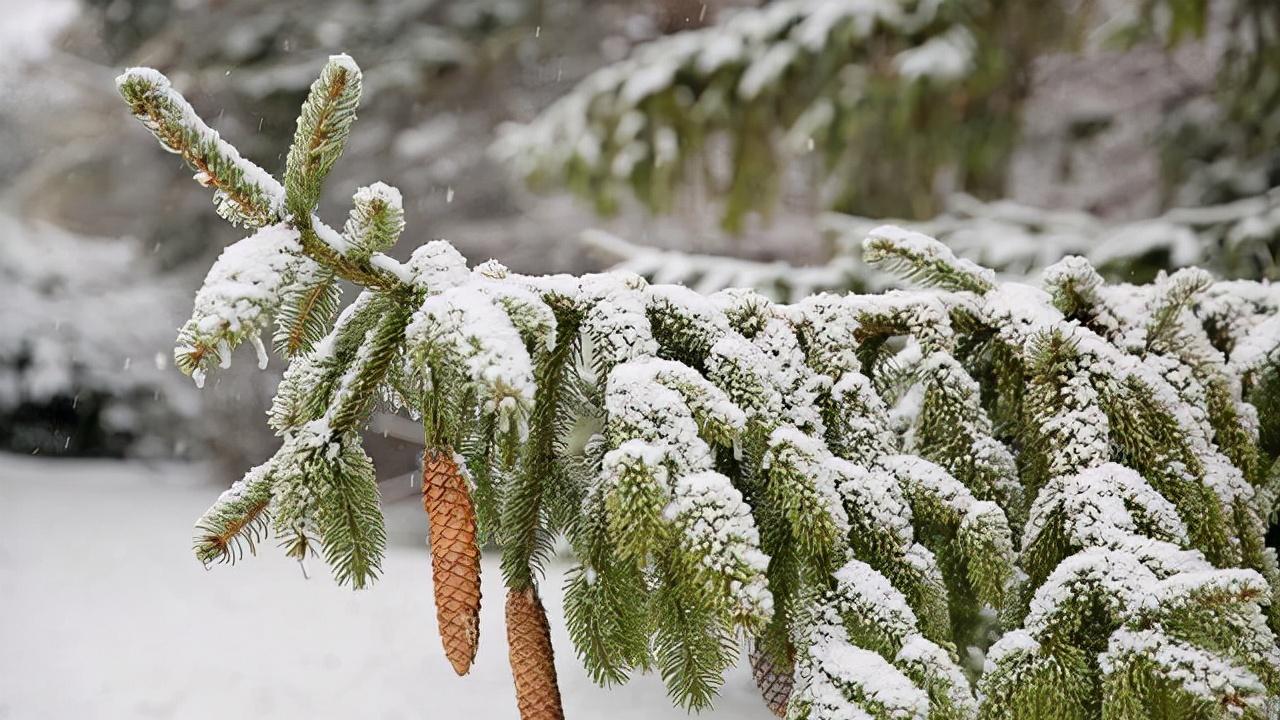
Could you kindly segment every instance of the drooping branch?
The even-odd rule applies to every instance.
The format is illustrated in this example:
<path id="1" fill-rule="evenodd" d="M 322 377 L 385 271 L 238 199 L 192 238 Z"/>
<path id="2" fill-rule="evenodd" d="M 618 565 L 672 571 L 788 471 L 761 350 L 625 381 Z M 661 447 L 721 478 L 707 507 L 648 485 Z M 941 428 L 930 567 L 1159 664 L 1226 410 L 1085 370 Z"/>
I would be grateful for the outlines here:
<path id="1" fill-rule="evenodd" d="M 886 227 L 868 237 L 869 258 L 933 289 L 866 295 L 819 294 L 786 306 L 744 289 L 706 295 L 621 272 L 579 277 L 519 275 L 492 261 L 472 268 L 448 242 L 426 243 L 403 266 L 380 254 L 404 229 L 399 193 L 380 184 L 357 191 L 344 237 L 313 219 L 318 187 L 347 131 L 334 83 L 357 71 L 338 59 L 315 86 L 299 131 L 290 209 L 230 248 L 215 264 L 179 337 L 180 368 L 199 378 L 245 340 L 256 345 L 273 316 L 290 362 L 269 415 L 282 447 L 221 497 L 197 524 L 194 550 L 202 562 L 235 560 L 270 528 L 293 558 L 322 555 L 340 582 L 360 588 L 376 580 L 386 539 L 373 467 L 358 434 L 377 401 L 405 408 L 421 419 L 429 446 L 423 490 L 432 528 L 437 615 L 451 662 L 466 673 L 477 649 L 479 517 L 501 546 L 508 597 L 508 644 L 520 705 L 527 718 L 562 717 L 548 628 L 536 581 L 554 532 L 565 532 L 578 555 L 566 589 L 565 616 L 575 648 L 595 679 L 620 683 L 636 670 L 657 669 L 677 703 L 696 709 L 710 704 L 744 634 L 775 666 L 793 669 L 787 710 L 794 718 L 1112 716 L 1187 701 L 1259 718 L 1264 694 L 1280 690 L 1275 603 L 1280 569 L 1261 537 L 1278 496 L 1273 437 L 1280 305 L 1265 286 L 1221 283 L 1192 270 L 1143 286 L 1106 284 L 1088 263 L 1076 257 L 1050 269 L 1040 286 L 1006 282 L 926 236 Z M 356 281 L 364 290 L 330 323 L 326 297 L 337 277 Z M 121 86 L 165 88 L 150 72 L 134 71 Z M 195 138 L 204 126 L 184 113 L 173 117 Z M 1206 688 L 1206 673 L 1215 667 L 1227 685 Z"/>

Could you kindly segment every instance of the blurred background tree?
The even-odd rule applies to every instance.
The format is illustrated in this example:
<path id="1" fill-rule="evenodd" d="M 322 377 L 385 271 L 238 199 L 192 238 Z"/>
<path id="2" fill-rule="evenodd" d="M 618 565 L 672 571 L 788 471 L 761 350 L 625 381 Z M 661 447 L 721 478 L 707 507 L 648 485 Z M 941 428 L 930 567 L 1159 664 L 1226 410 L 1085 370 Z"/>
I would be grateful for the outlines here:
<path id="1" fill-rule="evenodd" d="M 1066 0 L 1033 4 L 962 0 L 859 2 L 790 0 L 736 13 L 720 25 L 649 43 L 627 59 L 594 73 L 529 125 L 509 127 L 499 151 L 535 184 L 560 183 L 590 198 L 604 213 L 614 211 L 627 191 L 652 210 L 669 211 L 678 198 L 721 198 L 725 226 L 737 232 L 749 213 L 770 214 L 785 179 L 787 162 L 802 160 L 801 186 L 820 206 L 859 214 L 923 220 L 939 213 L 946 195 L 960 190 L 991 201 L 1009 194 L 1017 144 L 1028 135 L 1023 114 L 1037 89 L 1061 90 L 1035 69 L 1084 57 L 1125 64 L 1153 51 L 1170 67 L 1174 88 L 1155 88 L 1164 120 L 1147 139 L 1162 154 L 1163 183 L 1150 183 L 1160 205 L 1219 203 L 1263 192 L 1280 171 L 1277 32 L 1280 10 L 1274 3 L 1243 0 L 1106 3 Z M 1072 144 L 1086 144 L 1124 121 L 1135 100 L 1114 86 L 1100 89 L 1124 105 L 1070 116 L 1065 129 Z M 1139 61 L 1139 73 L 1166 80 Z M 1070 164 L 1059 171 L 1069 181 Z"/>

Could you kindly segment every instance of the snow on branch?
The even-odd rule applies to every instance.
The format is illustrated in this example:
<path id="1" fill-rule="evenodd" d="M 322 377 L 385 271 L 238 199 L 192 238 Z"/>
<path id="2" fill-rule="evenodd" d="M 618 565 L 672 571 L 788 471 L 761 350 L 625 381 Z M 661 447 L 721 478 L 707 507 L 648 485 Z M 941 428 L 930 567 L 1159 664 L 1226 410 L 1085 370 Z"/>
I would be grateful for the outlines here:
<path id="1" fill-rule="evenodd" d="M 1145 276 L 1196 264 L 1228 277 L 1265 277 L 1268 266 L 1257 259 L 1272 256 L 1280 245 L 1280 189 L 1222 206 L 1175 208 L 1156 218 L 1115 224 L 1083 212 L 1053 211 L 1004 201 L 984 202 L 962 194 L 950 197 L 944 212 L 928 220 L 892 219 L 890 224 L 940 240 L 954 255 L 986 266 L 1008 279 L 1033 279 L 1047 267 L 1066 274 L 1045 279 L 1044 290 L 1065 294 L 1054 303 L 1070 314 L 1071 292 L 1087 292 L 1087 286 L 1068 286 L 1063 283 L 1088 283 L 1089 278 L 1070 276 L 1087 266 L 1097 281 Z M 683 284 L 705 294 L 728 288 L 752 288 L 776 301 L 795 303 L 819 292 L 876 292 L 895 286 L 892 276 L 867 264 L 863 246 L 868 235 L 887 220 L 826 212 L 818 223 L 823 233 L 833 238 L 834 252 L 822 265 L 800 266 L 781 261 L 764 262 L 641 246 L 600 230 L 585 231 L 580 238 L 586 247 L 619 270 L 634 272 L 654 282 Z M 1246 282 L 1233 288 L 1224 298 L 1250 297 L 1252 301 L 1275 303 L 1275 284 L 1259 286 Z M 1065 257 L 1070 264 L 1058 266 Z"/>
<path id="2" fill-rule="evenodd" d="M 245 340 L 252 342 L 258 350 L 260 368 L 266 366 L 267 356 L 260 335 L 282 302 L 285 290 L 301 265 L 310 261 L 300 256 L 301 248 L 298 231 L 283 223 L 265 227 L 228 247 L 211 268 L 197 294 L 192 315 L 180 330 L 175 351 L 175 362 L 179 369 L 193 376 L 198 386 L 203 386 L 208 369 L 219 364 L 229 364 L 231 350 Z"/>
<path id="3" fill-rule="evenodd" d="M 947 247 L 931 237 L 894 226 L 881 226 L 871 230 L 863 243 L 864 259 L 870 263 L 888 268 L 907 278 L 918 281 L 928 286 L 957 291 L 985 292 L 994 286 L 994 272 L 957 257 Z"/>
<path id="4" fill-rule="evenodd" d="M 134 114 L 165 148 L 181 156 L 196 173 L 195 178 L 201 185 L 214 188 L 217 212 L 231 223 L 259 227 L 278 221 L 284 209 L 285 192 L 281 184 L 262 168 L 240 156 L 239 152 L 205 124 L 181 95 L 172 89 L 168 78 L 153 69 L 139 67 L 128 70 L 116 79 L 117 87 Z"/>
<path id="5" fill-rule="evenodd" d="M 312 85 L 297 121 L 297 128 L 286 162 L 285 178 L 286 204 L 289 212 L 296 217 L 304 217 L 310 214 L 317 203 L 324 178 L 342 153 L 359 103 L 362 87 L 362 75 L 354 61 L 347 55 L 330 56 L 319 77 Z"/>
<path id="6" fill-rule="evenodd" d="M 814 293 L 825 291 L 840 291 L 852 287 L 859 276 L 857 264 L 852 258 L 842 254 L 823 265 L 800 267 L 779 261 L 766 262 L 746 260 L 726 256 L 687 253 L 676 250 L 664 250 L 636 244 L 600 230 L 584 231 L 580 239 L 589 251 L 611 263 L 611 270 L 634 272 L 652 282 L 684 285 L 706 295 L 727 288 L 749 288 L 757 290 L 775 301 L 794 302 Z"/>
<path id="7" fill-rule="evenodd" d="M 1150 709 L 1183 705 L 1255 718 L 1263 698 L 1279 692 L 1280 565 L 1262 539 L 1280 496 L 1275 470 L 1280 432 L 1280 375 L 1274 368 L 1280 298 L 1269 283 L 1216 280 L 1204 271 L 1184 270 L 1144 285 L 1108 284 L 1090 261 L 1068 257 L 1030 284 L 1004 280 L 925 234 L 880 226 L 866 238 L 869 258 L 930 289 L 869 294 L 821 293 L 784 305 L 742 288 L 708 295 L 622 270 L 577 277 L 520 275 L 492 260 L 474 267 L 444 240 L 421 245 L 402 266 L 380 254 L 404 229 L 400 197 L 387 185 L 358 190 L 345 234 L 267 204 L 256 233 L 228 248 L 211 270 L 179 342 L 179 365 L 198 377 L 277 316 L 289 363 L 269 416 L 282 447 L 220 498 L 198 522 L 194 550 L 202 562 L 236 559 L 271 531 L 292 558 L 322 554 L 338 581 L 359 588 L 377 579 L 386 538 L 373 468 L 357 432 L 381 399 L 420 419 L 430 449 L 422 485 L 432 524 L 437 605 L 465 597 L 465 611 L 440 613 L 450 655 L 474 656 L 479 580 L 478 517 L 502 550 L 517 691 L 528 694 L 531 675 L 555 689 L 547 620 L 537 595 L 538 569 L 561 532 L 577 553 L 564 604 L 569 636 L 593 678 L 622 683 L 634 670 L 659 669 L 675 702 L 694 709 L 711 703 L 744 635 L 792 680 L 790 718 L 1141 717 Z M 659 96 L 683 67 L 732 68 L 733 92 L 766 93 L 816 43 L 836 32 L 862 38 L 887 25 L 925 30 L 929 4 L 798 2 L 774 3 L 737 21 L 742 44 L 768 38 L 776 49 L 749 55 L 676 37 L 672 65 L 648 57 L 641 73 L 608 82 L 606 95 L 638 104 Z M 136 70 L 121 87 L 136 109 L 166 108 L 151 127 L 193 158 L 239 156 L 204 134 L 157 76 Z M 330 160 L 299 152 L 294 195 L 306 207 Z M 336 96 L 353 68 L 338 58 L 315 86 Z M 329 294 L 338 277 L 364 288 L 341 312 Z M 334 119 L 316 107 L 299 127 L 304 145 Z M 198 147 L 165 130 L 171 125 L 208 142 Z"/>
<path id="8" fill-rule="evenodd" d="M 458 367 L 476 388 L 485 411 L 508 416 L 519 410 L 527 411 L 532 407 L 534 396 L 533 363 L 518 332 L 504 311 L 493 304 L 489 296 L 472 287 L 458 286 L 427 298 L 415 313 L 405 332 L 408 340 L 408 349 L 421 366 Z"/>

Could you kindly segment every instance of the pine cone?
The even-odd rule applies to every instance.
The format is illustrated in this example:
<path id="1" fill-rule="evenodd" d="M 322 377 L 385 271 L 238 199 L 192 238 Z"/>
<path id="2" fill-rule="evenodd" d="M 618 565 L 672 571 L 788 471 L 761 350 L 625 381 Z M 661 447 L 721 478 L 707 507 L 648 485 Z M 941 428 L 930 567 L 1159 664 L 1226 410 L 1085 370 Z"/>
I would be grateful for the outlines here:
<path id="1" fill-rule="evenodd" d="M 549 627 L 545 611 L 534 587 L 521 590 L 512 589 L 507 593 L 506 618 L 510 663 L 516 689 L 517 703 L 522 720 L 563 720 L 564 716 L 558 687 Z"/>
<path id="2" fill-rule="evenodd" d="M 477 542 L 476 517 L 466 480 L 450 452 L 427 449 L 423 463 L 423 501 L 430 523 L 430 540 L 435 600 L 439 630 L 446 655 L 458 675 L 466 675 L 475 657 L 478 645 L 481 592 L 480 575 L 480 552 Z"/>
<path id="3" fill-rule="evenodd" d="M 754 679 L 766 704 L 778 718 L 786 717 L 789 699 L 793 688 L 793 678 L 790 672 L 778 667 L 766 651 L 757 643 L 753 643 L 749 655 L 750 662 Z"/>

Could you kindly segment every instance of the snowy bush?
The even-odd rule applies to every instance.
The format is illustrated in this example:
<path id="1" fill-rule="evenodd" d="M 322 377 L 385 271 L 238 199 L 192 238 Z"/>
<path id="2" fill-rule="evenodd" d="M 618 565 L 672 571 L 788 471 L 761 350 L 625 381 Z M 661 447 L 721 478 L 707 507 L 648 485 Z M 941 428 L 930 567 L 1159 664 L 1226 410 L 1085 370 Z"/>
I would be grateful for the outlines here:
<path id="1" fill-rule="evenodd" d="M 423 491 L 431 523 L 437 611 L 445 649 L 458 672 L 466 672 L 478 643 L 478 537 L 492 536 L 501 548 L 511 664 L 522 717 L 561 717 L 546 616 L 537 594 L 538 570 L 556 533 L 567 534 L 579 560 L 566 589 L 565 620 L 580 659 L 600 682 L 622 682 L 636 671 L 660 671 L 676 703 L 706 707 L 745 637 L 771 704 L 795 718 L 1025 718 L 1264 717 L 1266 700 L 1280 691 L 1280 569 L 1262 534 L 1280 499 L 1280 289 L 1261 282 L 1222 281 L 1190 268 L 1142 285 L 1108 285 L 1084 257 L 1066 257 L 1033 284 L 1006 282 L 923 234 L 884 225 L 866 235 L 865 258 L 925 288 L 868 295 L 819 293 L 784 306 L 742 288 L 707 295 L 622 272 L 577 276 L 519 276 L 493 260 L 472 268 L 443 240 L 422 245 L 405 264 L 381 254 L 401 233 L 399 194 L 382 185 L 360 190 L 345 233 L 330 229 L 315 214 L 320 184 L 343 148 L 359 97 L 361 74 L 349 57 L 333 57 L 305 103 L 282 183 L 238 156 L 155 71 L 133 69 L 117 80 L 132 111 L 215 192 L 220 213 L 252 230 L 211 272 L 177 348 L 178 367 L 199 377 L 276 321 L 277 350 L 290 360 L 270 416 L 281 449 L 222 496 L 198 523 L 194 549 L 203 562 L 234 560 L 270 530 L 295 558 L 322 552 L 339 581 L 360 588 L 376 578 L 385 538 L 372 465 L 361 448 L 359 431 L 376 403 L 401 407 L 422 421 L 427 445 Z M 335 319 L 328 292 L 338 277 L 364 289 Z"/>
<path id="2" fill-rule="evenodd" d="M 177 316 L 173 309 L 186 293 L 175 282 L 139 283 L 150 269 L 151 259 L 133 242 L 83 236 L 46 224 L 22 222 L 6 214 L 0 214 L 0 279 L 7 295 L 0 307 L 0 448 L 16 452 L 53 454 L 166 455 L 173 451 L 175 419 L 193 417 L 199 406 L 189 387 L 171 381 L 167 357 L 146 348 L 164 348 L 172 320 L 153 323 L 136 323 L 136 317 Z"/>

